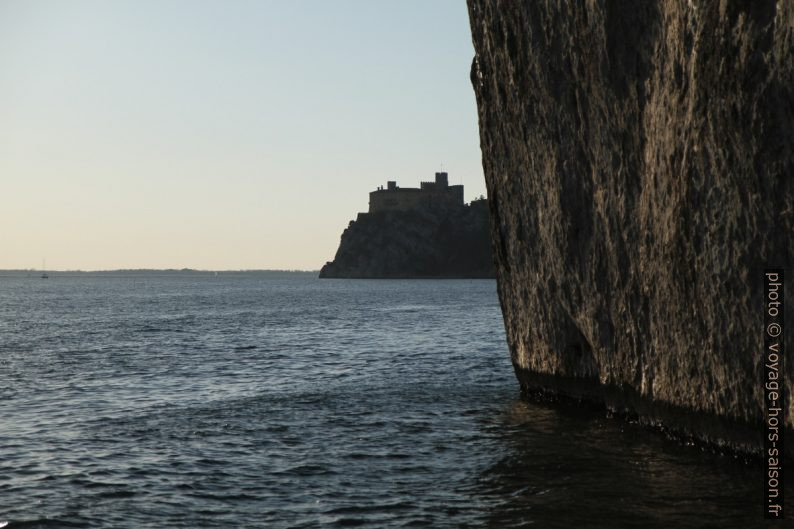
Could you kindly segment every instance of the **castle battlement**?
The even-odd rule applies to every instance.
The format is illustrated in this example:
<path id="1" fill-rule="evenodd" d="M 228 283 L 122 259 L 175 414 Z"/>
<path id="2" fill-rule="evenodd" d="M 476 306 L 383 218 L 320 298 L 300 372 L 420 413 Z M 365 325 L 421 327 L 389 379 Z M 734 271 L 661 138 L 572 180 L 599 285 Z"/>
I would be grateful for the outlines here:
<path id="1" fill-rule="evenodd" d="M 420 182 L 420 188 L 398 188 L 396 181 L 388 181 L 386 188 L 382 186 L 370 193 L 369 208 L 370 213 L 385 211 L 403 211 L 422 208 L 435 209 L 441 209 L 453 207 L 462 207 L 464 203 L 463 185 L 449 185 L 447 172 L 436 172 L 434 182 Z"/>

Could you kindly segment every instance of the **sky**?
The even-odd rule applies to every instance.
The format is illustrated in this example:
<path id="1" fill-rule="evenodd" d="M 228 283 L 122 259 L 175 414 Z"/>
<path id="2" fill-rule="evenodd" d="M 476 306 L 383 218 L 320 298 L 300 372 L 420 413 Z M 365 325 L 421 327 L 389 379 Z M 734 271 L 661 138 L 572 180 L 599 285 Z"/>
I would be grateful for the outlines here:
<path id="1" fill-rule="evenodd" d="M 249 269 L 318 269 L 334 256 L 343 229 L 368 206 L 368 193 L 391 179 L 404 187 L 416 187 L 443 166 L 452 184 L 464 183 L 466 201 L 485 194 L 474 94 L 468 78 L 473 52 L 465 2 L 461 0 L 283 0 L 279 1 L 121 0 L 0 0 L 0 269 L 40 268 L 44 259 L 49 270 L 144 268 Z"/>

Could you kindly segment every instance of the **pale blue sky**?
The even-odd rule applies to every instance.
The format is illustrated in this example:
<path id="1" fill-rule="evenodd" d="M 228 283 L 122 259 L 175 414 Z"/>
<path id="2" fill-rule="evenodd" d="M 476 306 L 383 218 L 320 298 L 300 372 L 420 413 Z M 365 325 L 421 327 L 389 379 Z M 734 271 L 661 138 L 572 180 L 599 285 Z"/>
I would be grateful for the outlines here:
<path id="1" fill-rule="evenodd" d="M 0 0 L 0 268 L 38 268 L 44 256 L 53 269 L 166 268 L 240 269 L 257 268 L 319 269 L 335 252 L 342 231 L 358 212 L 367 210 L 368 192 L 394 178 L 405 187 L 430 179 L 442 161 L 452 183 L 465 183 L 467 201 L 485 192 L 481 166 L 475 102 L 468 75 L 473 52 L 464 0 L 340 1 Z"/>

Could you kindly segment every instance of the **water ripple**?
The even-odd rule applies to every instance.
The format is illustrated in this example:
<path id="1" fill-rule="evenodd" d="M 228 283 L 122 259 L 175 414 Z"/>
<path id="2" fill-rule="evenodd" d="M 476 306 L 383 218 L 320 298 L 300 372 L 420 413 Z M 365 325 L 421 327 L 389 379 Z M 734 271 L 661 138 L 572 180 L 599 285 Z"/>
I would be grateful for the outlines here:
<path id="1" fill-rule="evenodd" d="M 617 422 L 596 411 L 533 404 L 520 399 L 506 349 L 498 302 L 493 281 L 320 281 L 302 276 L 273 276 L 253 273 L 216 276 L 196 274 L 63 275 L 47 282 L 6 276 L 0 286 L 0 376 L 9 383 L 0 389 L 0 519 L 10 527 L 468 527 L 695 527 L 705 520 L 719 527 L 761 527 L 754 501 L 760 489 L 755 470 L 722 456 L 701 455 L 633 425 Z"/>

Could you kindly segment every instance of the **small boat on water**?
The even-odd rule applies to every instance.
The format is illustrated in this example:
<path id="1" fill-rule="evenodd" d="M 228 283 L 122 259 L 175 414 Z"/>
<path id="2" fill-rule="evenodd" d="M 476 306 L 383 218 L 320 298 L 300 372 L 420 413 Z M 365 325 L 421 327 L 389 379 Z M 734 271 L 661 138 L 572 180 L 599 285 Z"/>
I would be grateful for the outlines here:
<path id="1" fill-rule="evenodd" d="M 43 279 L 48 279 L 49 277 L 47 273 L 46 272 L 46 261 L 44 260 L 43 259 L 42 272 L 40 277 Z"/>

